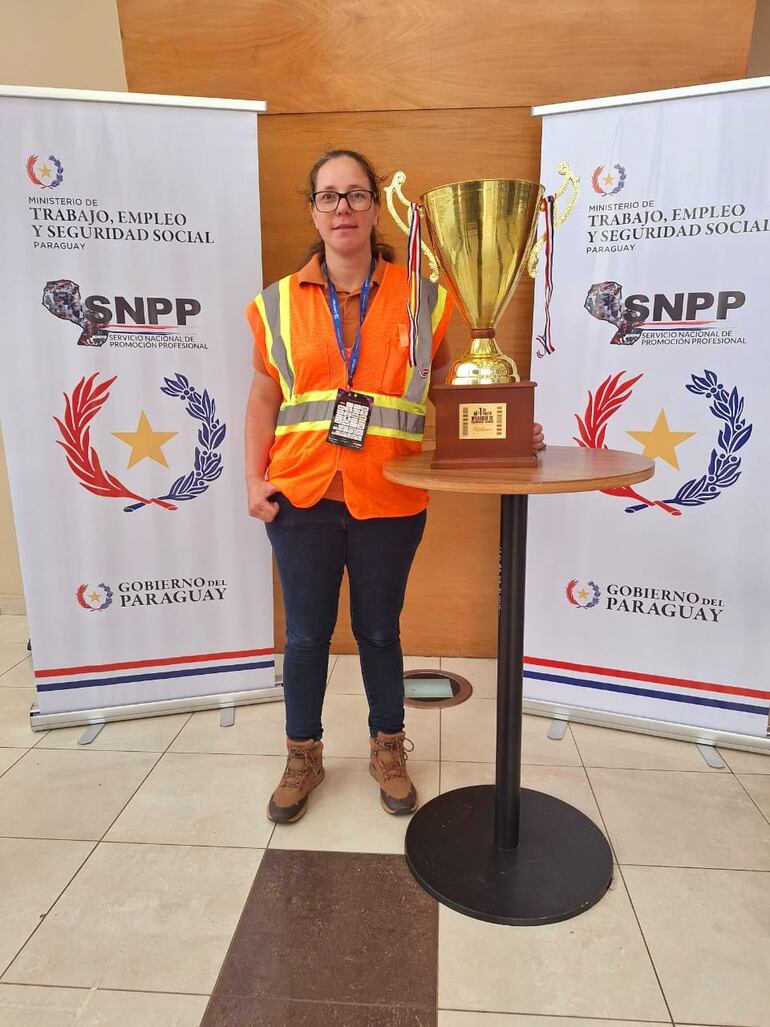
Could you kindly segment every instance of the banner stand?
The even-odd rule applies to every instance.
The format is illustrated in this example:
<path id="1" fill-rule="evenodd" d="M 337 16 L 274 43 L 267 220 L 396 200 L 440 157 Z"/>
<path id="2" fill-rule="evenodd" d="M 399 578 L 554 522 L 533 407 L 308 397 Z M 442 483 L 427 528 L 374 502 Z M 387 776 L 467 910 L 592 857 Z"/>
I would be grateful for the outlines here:
<path id="1" fill-rule="evenodd" d="M 741 750 L 770 756 L 770 737 L 762 738 L 731 732 L 643 718 L 534 699 L 524 697 L 523 713 L 546 718 L 650 735 L 711 746 Z"/>
<path id="2" fill-rule="evenodd" d="M 569 437 L 580 445 L 635 449 L 630 436 L 647 449 L 654 417 L 673 445 L 694 438 L 682 462 L 655 451 L 677 474 L 660 464 L 663 500 L 634 496 L 620 516 L 598 505 L 544 510 L 530 553 L 533 564 L 542 556 L 525 643 L 530 662 L 523 711 L 543 717 L 770 755 L 769 700 L 760 603 L 752 599 L 767 552 L 759 512 L 762 508 L 763 425 L 762 284 L 754 269 L 764 265 L 769 228 L 759 174 L 763 155 L 751 129 L 770 102 L 770 76 L 532 107 L 532 116 L 543 118 L 542 173 L 545 184 L 562 160 L 582 179 L 580 203 L 556 235 L 556 301 L 551 307 L 557 353 L 533 351 L 532 377 L 541 383 L 539 418 L 549 425 L 553 443 Z M 685 581 L 691 617 L 709 625 L 700 636 L 653 630 L 637 613 L 659 614 L 659 605 L 608 597 L 665 598 L 678 595 Z M 676 312 L 673 307 L 700 290 L 702 308 L 707 290 L 734 289 L 743 310 L 727 325 L 727 313 Z M 711 474 L 713 500 L 741 477 L 732 498 L 707 506 L 710 520 L 689 511 L 707 502 L 679 481 Z M 717 437 L 724 378 L 739 412 Z M 687 406 L 699 385 L 681 385 L 693 373 L 706 376 L 703 394 L 713 405 Z M 720 175 L 721 165 L 700 153 L 731 153 L 731 176 Z M 742 449 L 751 432 L 742 416 L 744 392 L 756 430 L 752 448 Z M 741 473 L 723 481 L 713 469 L 728 457 Z M 544 286 L 536 285 L 534 333 L 541 327 Z M 609 421 L 632 395 L 637 405 L 631 418 Z M 559 522 L 570 519 L 569 546 L 559 548 Z M 664 425 L 663 406 L 669 406 L 678 436 Z M 686 167 L 676 144 L 686 137 L 690 142 Z M 743 223 L 731 225 L 732 209 L 747 216 Z M 711 615 L 695 609 L 701 603 L 720 608 Z M 717 538 L 723 549 L 716 556 L 710 543 Z M 649 311 L 632 308 L 650 298 Z M 623 496 L 612 492 L 616 512 Z M 658 719 L 670 709 L 675 720 Z"/>
<path id="3" fill-rule="evenodd" d="M 242 490 L 243 442 L 239 425 L 245 405 L 250 344 L 242 308 L 261 286 L 257 115 L 268 110 L 265 101 L 0 85 L 7 145 L 0 167 L 7 248 L 0 264 L 13 302 L 3 310 L 3 375 L 0 381 L 6 448 L 38 692 L 30 711 L 31 730 L 104 723 L 282 700 L 283 688 L 274 668 L 271 551 L 264 534 L 247 514 Z"/>
<path id="4" fill-rule="evenodd" d="M 265 702 L 284 701 L 284 691 L 281 683 L 272 688 L 264 688 L 239 692 L 188 697 L 114 707 L 57 713 L 41 713 L 36 704 L 32 706 L 30 712 L 30 726 L 33 731 L 45 731 L 56 728 L 81 726 L 191 712 L 214 709 L 222 709 Z"/>

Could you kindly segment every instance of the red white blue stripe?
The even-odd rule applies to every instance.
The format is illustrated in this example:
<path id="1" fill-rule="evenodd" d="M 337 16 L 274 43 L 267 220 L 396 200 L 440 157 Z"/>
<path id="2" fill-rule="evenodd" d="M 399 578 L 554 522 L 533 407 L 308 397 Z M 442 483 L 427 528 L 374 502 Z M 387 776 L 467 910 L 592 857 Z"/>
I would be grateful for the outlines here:
<path id="1" fill-rule="evenodd" d="M 421 376 L 427 376 L 428 368 L 423 369 L 418 367 L 417 355 L 418 339 L 418 328 L 420 308 L 421 248 L 422 244 L 421 235 L 420 205 L 411 202 L 407 249 L 408 291 L 409 344 L 408 361 L 410 367 L 417 367 Z"/>

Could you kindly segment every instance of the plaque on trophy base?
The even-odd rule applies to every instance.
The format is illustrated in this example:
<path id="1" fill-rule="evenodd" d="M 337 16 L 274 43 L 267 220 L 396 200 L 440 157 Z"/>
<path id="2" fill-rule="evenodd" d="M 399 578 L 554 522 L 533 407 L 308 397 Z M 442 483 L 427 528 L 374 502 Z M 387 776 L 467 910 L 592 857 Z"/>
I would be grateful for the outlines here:
<path id="1" fill-rule="evenodd" d="M 539 462 L 532 449 L 532 427 L 534 419 L 534 381 L 521 381 L 502 384 L 478 385 L 449 385 L 433 386 L 432 393 L 436 410 L 436 446 L 431 469 L 534 467 Z"/>

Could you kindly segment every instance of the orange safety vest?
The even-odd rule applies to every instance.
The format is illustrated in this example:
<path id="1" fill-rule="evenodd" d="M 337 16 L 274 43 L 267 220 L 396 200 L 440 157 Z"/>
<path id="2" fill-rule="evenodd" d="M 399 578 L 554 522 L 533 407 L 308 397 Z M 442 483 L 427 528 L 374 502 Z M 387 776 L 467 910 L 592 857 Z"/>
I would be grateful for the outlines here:
<path id="1" fill-rule="evenodd" d="M 255 353 L 281 388 L 283 399 L 278 414 L 274 441 L 269 454 L 267 477 L 297 507 L 308 508 L 323 498 L 337 470 L 341 471 L 346 505 L 356 519 L 413 515 L 425 509 L 428 499 L 427 491 L 394 484 L 383 476 L 382 467 L 388 459 L 421 451 L 432 360 L 445 333 L 453 304 L 444 288 L 422 279 L 416 368 L 408 365 L 407 275 L 405 269 L 386 262 L 384 274 L 370 305 L 362 328 L 360 357 L 352 388 L 373 397 L 372 415 L 363 448 L 359 452 L 326 442 L 338 389 L 347 388 L 346 369 L 339 351 L 327 299 L 322 286 L 300 287 L 296 273 L 274 283 L 257 296 L 247 311 L 255 339 Z M 423 378 L 419 368 L 429 371 Z"/>

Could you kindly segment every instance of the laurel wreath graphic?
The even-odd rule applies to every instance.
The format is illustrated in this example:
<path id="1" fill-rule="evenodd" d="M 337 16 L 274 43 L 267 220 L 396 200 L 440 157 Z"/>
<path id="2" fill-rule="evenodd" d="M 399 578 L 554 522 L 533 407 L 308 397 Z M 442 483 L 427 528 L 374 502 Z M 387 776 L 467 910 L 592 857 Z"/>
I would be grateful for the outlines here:
<path id="1" fill-rule="evenodd" d="M 590 609 L 598 604 L 601 594 L 600 589 L 594 581 L 588 581 L 587 585 L 591 588 L 593 595 L 592 599 L 582 606 L 575 597 L 574 592 L 575 587 L 578 583 L 578 579 L 573 579 L 568 582 L 565 590 L 566 596 L 570 603 L 580 609 Z"/>
<path id="2" fill-rule="evenodd" d="M 87 589 L 87 585 L 83 584 L 79 587 L 76 593 L 76 597 L 78 602 L 82 607 L 90 612 L 95 612 L 103 610 L 109 607 L 113 601 L 113 592 L 107 584 L 103 583 L 99 583 L 98 587 L 104 591 L 105 595 L 105 600 L 100 606 L 96 607 L 89 605 L 85 600 L 85 593 Z"/>
<path id="3" fill-rule="evenodd" d="M 607 494 L 636 500 L 636 504 L 626 507 L 625 513 L 634 513 L 657 506 L 669 515 L 680 516 L 682 511 L 676 507 L 697 507 L 718 498 L 724 490 L 735 484 L 741 474 L 741 459 L 736 454 L 748 441 L 754 428 L 744 417 L 744 400 L 734 386 L 729 393 L 712 370 L 704 370 L 703 377 L 693 374 L 685 387 L 691 393 L 704 396 L 712 401 L 709 408 L 712 415 L 725 423 L 719 432 L 716 445 L 712 450 L 706 473 L 683 483 L 672 498 L 664 500 L 649 500 L 630 486 L 603 491 Z M 596 391 L 595 397 L 590 391 L 586 409 L 582 418 L 576 414 L 580 437 L 573 437 L 579 446 L 586 448 L 608 448 L 604 442 L 608 421 L 632 395 L 633 386 L 644 376 L 640 374 L 623 382 L 621 377 L 626 373 L 622 371 L 613 376 L 608 376 Z"/>
<path id="4" fill-rule="evenodd" d="M 65 411 L 63 421 L 54 416 L 62 438 L 56 442 L 65 449 L 68 464 L 86 490 L 101 497 L 134 500 L 131 505 L 124 507 L 124 512 L 132 512 L 145 506 L 155 505 L 170 511 L 178 509 L 174 502 L 190 500 L 202 494 L 222 473 L 221 454 L 216 452 L 226 435 L 226 427 L 216 416 L 215 402 L 205 390 L 201 396 L 183 375 L 178 373 L 175 379 L 164 378 L 167 387 L 160 387 L 164 393 L 187 400 L 187 413 L 204 423 L 199 431 L 193 470 L 175 481 L 166 495 L 148 498 L 135 493 L 115 476 L 102 468 L 98 454 L 90 441 L 90 423 L 109 399 L 109 387 L 116 381 L 116 376 L 96 385 L 97 372 L 87 379 L 82 378 L 70 396 L 65 394 Z"/>
<path id="5" fill-rule="evenodd" d="M 54 188 L 59 186 L 63 180 L 63 164 L 53 155 L 49 155 L 48 159 L 53 163 L 57 171 L 57 176 L 52 182 L 47 184 L 41 181 L 36 175 L 34 169 L 38 159 L 38 155 L 31 155 L 28 159 L 26 165 L 26 169 L 29 179 L 35 184 L 43 188 Z"/>
<path id="6" fill-rule="evenodd" d="M 592 177 L 592 184 L 594 191 L 601 195 L 614 195 L 622 189 L 626 180 L 626 172 L 625 168 L 618 164 L 610 166 L 618 173 L 618 180 L 616 186 L 610 190 L 605 189 L 600 183 L 599 179 L 601 174 L 604 170 L 604 165 L 599 165 L 595 170 Z"/>

